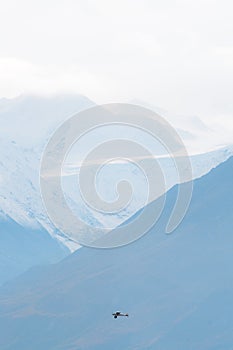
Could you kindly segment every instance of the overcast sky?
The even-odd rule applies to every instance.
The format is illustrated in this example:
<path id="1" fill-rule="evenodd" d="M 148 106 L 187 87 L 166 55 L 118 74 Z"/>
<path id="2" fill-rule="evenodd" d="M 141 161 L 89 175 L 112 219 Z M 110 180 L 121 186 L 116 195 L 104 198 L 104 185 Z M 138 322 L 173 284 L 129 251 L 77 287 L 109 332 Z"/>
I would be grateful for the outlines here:
<path id="1" fill-rule="evenodd" d="M 42 93 L 77 92 L 85 95 L 99 103 L 128 101 L 132 99 L 139 99 L 176 113 L 199 116 L 209 122 L 224 124 L 225 130 L 233 130 L 233 5 L 232 0 L 98 0 L 42 0 L 38 1 L 26 0 L 0 0 L 0 97 L 11 97 L 24 93 Z"/>

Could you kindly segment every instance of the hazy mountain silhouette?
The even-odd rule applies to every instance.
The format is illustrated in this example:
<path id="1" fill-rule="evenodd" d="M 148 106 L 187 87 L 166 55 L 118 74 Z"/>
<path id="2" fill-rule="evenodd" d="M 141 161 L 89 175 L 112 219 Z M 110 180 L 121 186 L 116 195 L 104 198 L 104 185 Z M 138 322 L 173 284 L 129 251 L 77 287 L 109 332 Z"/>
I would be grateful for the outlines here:
<path id="1" fill-rule="evenodd" d="M 232 302 L 233 292 L 232 252 L 233 242 L 232 226 L 233 196 L 233 157 L 222 164 L 205 176 L 195 181 L 192 201 L 188 213 L 179 228 L 172 235 L 164 235 L 164 229 L 177 194 L 177 186 L 170 190 L 167 196 L 166 207 L 157 225 L 146 235 L 134 243 L 122 248 L 102 250 L 83 248 L 56 265 L 33 269 L 2 288 L 0 296 L 0 327 L 1 331 L 0 346 L 2 350 L 104 349 L 153 349 L 166 350 L 217 349 L 231 349 L 233 342 L 232 326 L 233 322 Z M 130 317 L 114 320 L 110 314 L 116 310 L 128 312 Z"/>

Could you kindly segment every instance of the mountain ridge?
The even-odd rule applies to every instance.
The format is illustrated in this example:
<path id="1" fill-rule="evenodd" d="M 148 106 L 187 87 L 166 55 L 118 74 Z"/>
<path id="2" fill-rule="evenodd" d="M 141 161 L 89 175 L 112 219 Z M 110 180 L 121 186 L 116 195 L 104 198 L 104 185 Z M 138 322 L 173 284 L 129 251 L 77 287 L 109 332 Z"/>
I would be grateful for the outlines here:
<path id="1" fill-rule="evenodd" d="M 219 166 L 205 176 L 194 181 L 194 191 L 190 207 L 185 218 L 173 234 L 164 235 L 167 218 L 176 199 L 177 186 L 168 191 L 166 206 L 160 219 L 155 227 L 143 237 L 132 244 L 119 248 L 107 250 L 100 250 L 92 248 L 82 248 L 61 262 L 52 266 L 39 269 L 39 273 L 29 272 L 0 289 L 0 324 L 3 334 L 0 344 L 3 350 L 29 349 L 33 346 L 34 350 L 83 349 L 129 349 L 190 350 L 199 349 L 203 350 L 230 349 L 233 339 L 230 327 L 225 328 L 226 334 L 222 335 L 225 316 L 229 323 L 233 322 L 233 314 L 226 313 L 226 308 L 222 308 L 221 297 L 226 296 L 228 301 L 233 294 L 233 281 L 231 268 L 233 260 L 232 253 L 233 236 L 232 231 L 233 157 Z M 116 321 L 111 319 L 111 312 L 117 309 L 129 312 L 129 319 Z M 200 334 L 193 331 L 197 325 L 203 330 Z M 219 319 L 213 320 L 216 311 Z M 217 310 L 211 312 L 214 304 Z M 22 329 L 27 329 L 27 333 L 22 333 Z M 40 338 L 36 335 L 40 329 Z"/>

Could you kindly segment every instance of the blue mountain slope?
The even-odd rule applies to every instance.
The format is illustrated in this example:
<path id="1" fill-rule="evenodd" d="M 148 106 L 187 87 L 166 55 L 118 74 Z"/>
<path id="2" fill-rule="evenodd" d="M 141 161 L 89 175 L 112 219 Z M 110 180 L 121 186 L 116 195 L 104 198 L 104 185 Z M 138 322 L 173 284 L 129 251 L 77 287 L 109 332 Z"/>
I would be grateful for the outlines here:
<path id="1" fill-rule="evenodd" d="M 48 232 L 41 228 L 36 230 L 31 228 L 23 227 L 9 218 L 8 219 L 0 222 L 0 284 L 1 284 L 15 277 L 35 265 L 54 263 L 62 259 L 69 254 L 69 250 L 48 234 Z"/>
<path id="2" fill-rule="evenodd" d="M 176 197 L 177 187 L 168 192 L 166 207 L 162 216 L 155 228 L 138 241 L 122 248 L 107 250 L 100 250 L 83 248 L 59 263 L 48 267 L 33 269 L 1 289 L 0 298 L 0 348 L 4 350 L 32 350 L 117 349 L 194 350 L 228 350 L 232 349 L 233 339 L 232 325 L 233 321 L 232 303 L 233 293 L 233 236 L 232 232 L 233 192 L 233 157 L 202 178 L 195 181 L 192 202 L 186 217 L 175 233 L 167 236 L 163 234 L 167 219 Z M 129 313 L 130 317 L 113 320 L 111 314 L 116 308 Z M 151 203 L 152 208 L 157 203 Z"/>

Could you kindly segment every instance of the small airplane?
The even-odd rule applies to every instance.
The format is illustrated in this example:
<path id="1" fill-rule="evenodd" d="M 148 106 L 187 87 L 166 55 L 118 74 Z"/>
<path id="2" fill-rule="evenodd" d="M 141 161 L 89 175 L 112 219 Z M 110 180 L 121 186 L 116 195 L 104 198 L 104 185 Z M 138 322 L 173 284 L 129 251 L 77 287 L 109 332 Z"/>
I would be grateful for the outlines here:
<path id="1" fill-rule="evenodd" d="M 115 319 L 117 319 L 117 317 L 122 316 L 129 317 L 128 313 L 125 313 L 125 314 L 118 311 L 116 311 L 116 312 L 112 314 Z"/>

